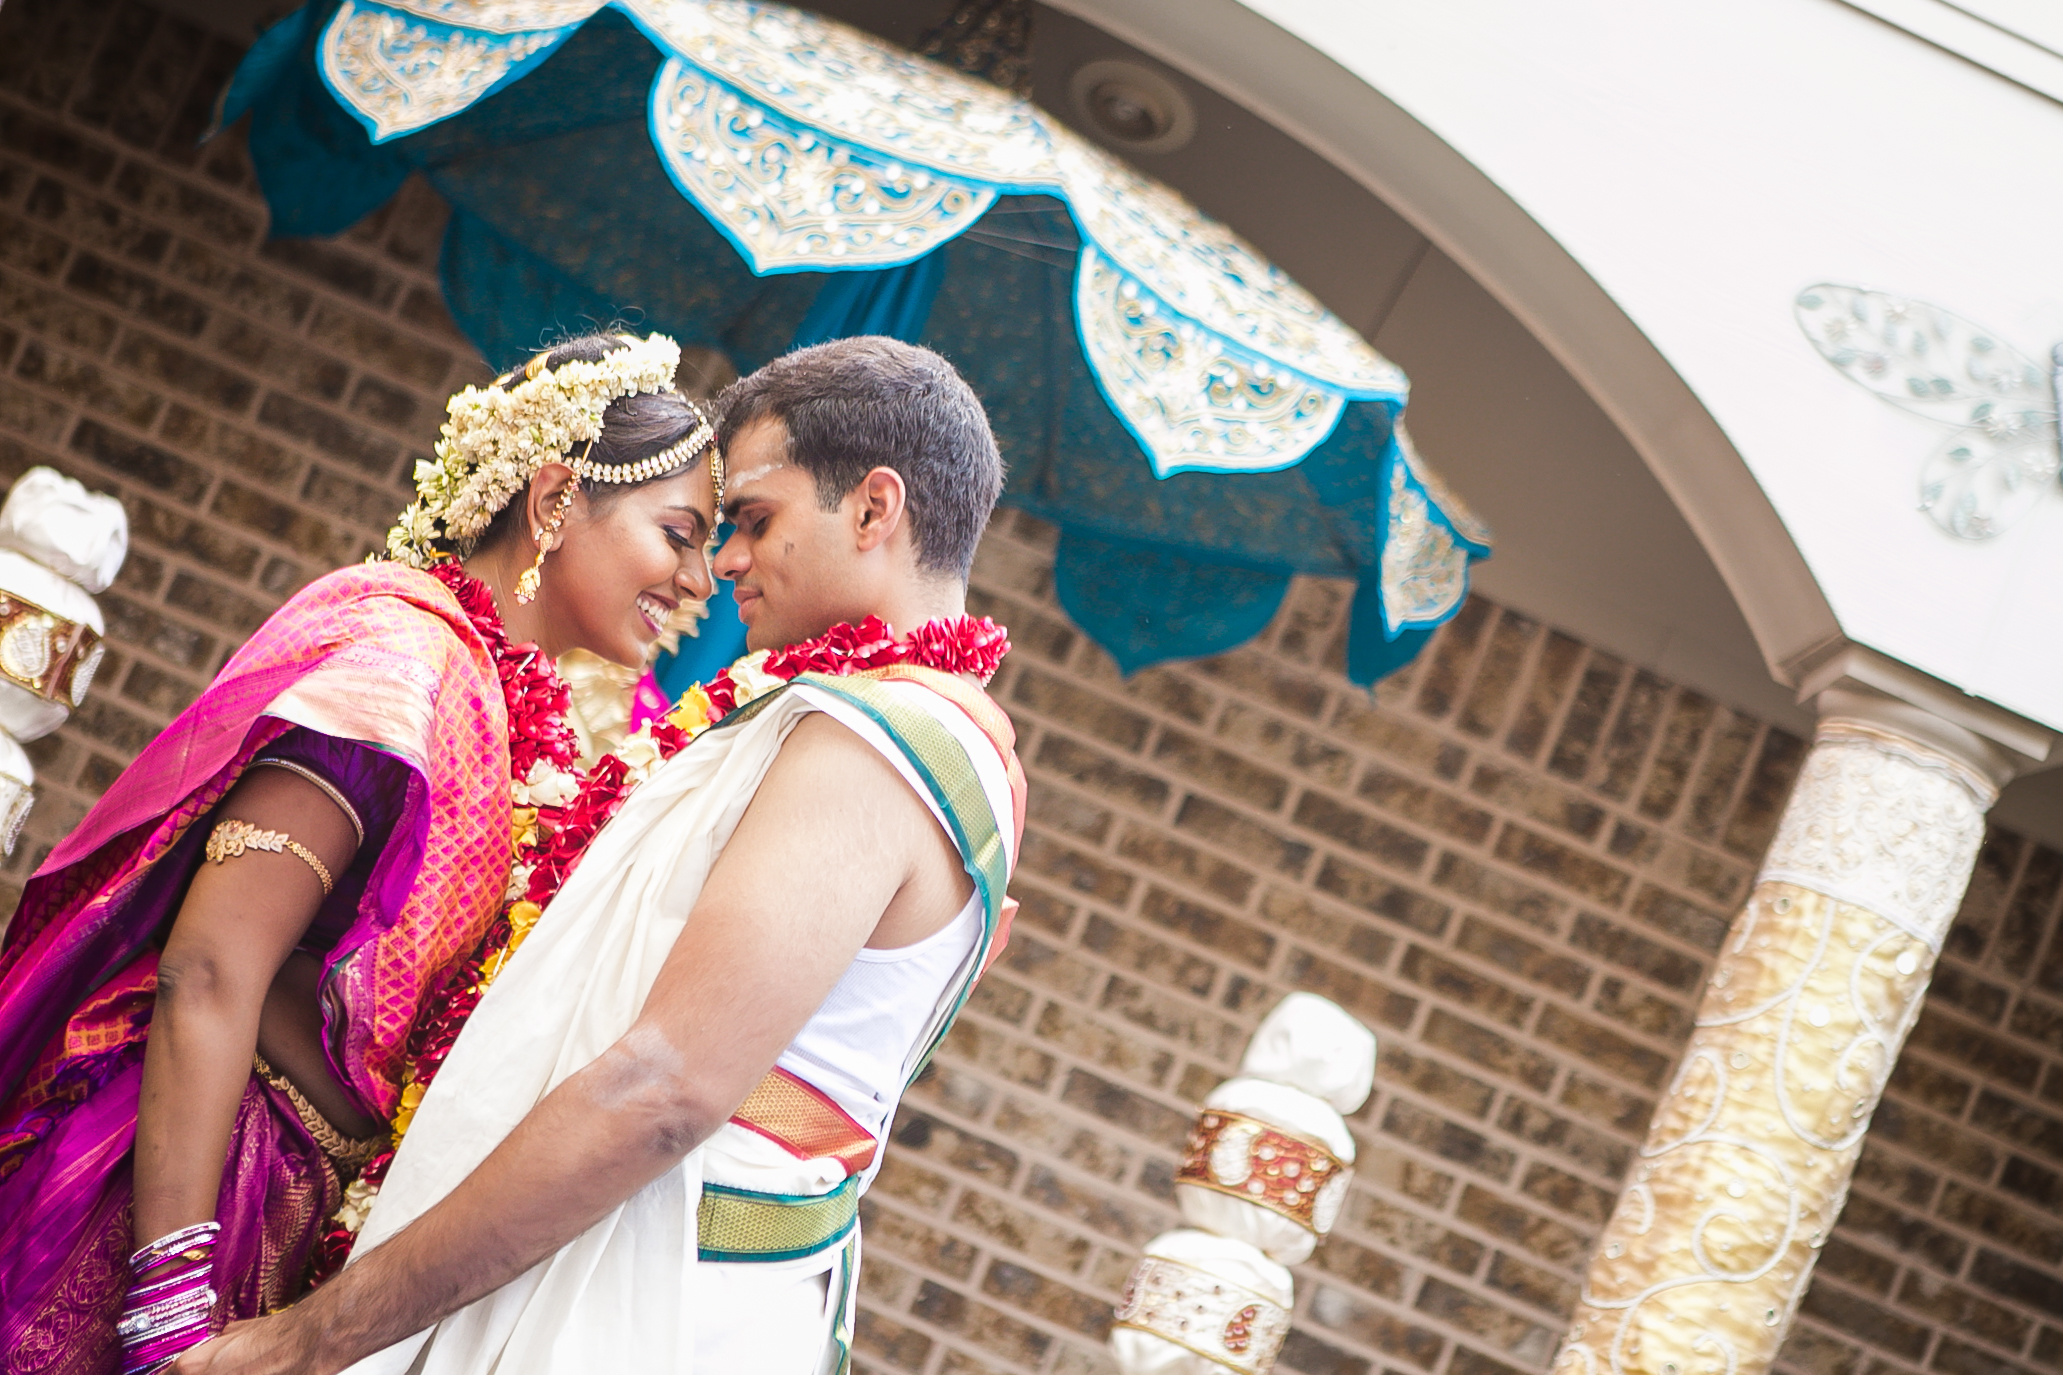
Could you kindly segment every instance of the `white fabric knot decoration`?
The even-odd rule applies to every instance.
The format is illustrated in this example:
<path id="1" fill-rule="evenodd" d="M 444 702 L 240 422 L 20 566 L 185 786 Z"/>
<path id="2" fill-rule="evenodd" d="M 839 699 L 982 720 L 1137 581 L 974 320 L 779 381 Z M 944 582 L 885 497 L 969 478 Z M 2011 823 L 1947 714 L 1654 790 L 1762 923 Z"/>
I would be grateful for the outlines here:
<path id="1" fill-rule="evenodd" d="M 129 535 L 126 513 L 116 498 L 87 490 L 82 484 L 47 467 L 35 467 L 15 482 L 0 510 L 0 549 L 13 550 L 41 564 L 89 593 L 98 593 L 110 586 L 126 557 Z"/>
<path id="2" fill-rule="evenodd" d="M 1309 992 L 1292 992 L 1273 1008 L 1252 1036 L 1240 1064 L 1241 1075 L 1293 1087 L 1324 1100 L 1341 1115 L 1359 1110 L 1371 1091 L 1377 1048 L 1374 1033 L 1331 1001 Z"/>

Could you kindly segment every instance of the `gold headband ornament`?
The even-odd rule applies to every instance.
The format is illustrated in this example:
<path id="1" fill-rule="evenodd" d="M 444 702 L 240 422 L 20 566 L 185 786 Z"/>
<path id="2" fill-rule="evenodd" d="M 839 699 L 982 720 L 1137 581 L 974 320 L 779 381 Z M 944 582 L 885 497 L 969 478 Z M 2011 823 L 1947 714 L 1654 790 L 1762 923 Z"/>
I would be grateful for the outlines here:
<path id="1" fill-rule="evenodd" d="M 600 437 L 607 406 L 626 396 L 672 392 L 680 350 L 672 338 L 655 333 L 647 337 L 619 336 L 624 344 L 598 360 L 570 360 L 547 367 L 548 352 L 531 359 L 513 388 L 468 386 L 450 399 L 433 460 L 418 461 L 414 472 L 418 496 L 387 535 L 389 557 L 425 569 L 440 556 L 440 542 L 466 555 L 499 511 L 550 461 L 568 461 L 578 480 L 619 483 L 646 481 L 684 465 L 707 448 L 714 483 L 722 484 L 713 426 L 706 414 L 690 435 L 659 453 L 629 465 L 589 464 L 585 449 Z M 567 458 L 578 447 L 581 457 Z"/>

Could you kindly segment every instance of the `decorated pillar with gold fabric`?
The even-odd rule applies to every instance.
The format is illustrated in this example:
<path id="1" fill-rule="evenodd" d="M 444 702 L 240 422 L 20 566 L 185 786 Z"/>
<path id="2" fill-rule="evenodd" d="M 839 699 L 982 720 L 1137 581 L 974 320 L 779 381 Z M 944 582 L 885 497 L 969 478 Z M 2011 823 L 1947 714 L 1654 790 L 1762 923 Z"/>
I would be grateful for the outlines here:
<path id="1" fill-rule="evenodd" d="M 1872 1113 L 1920 1006 L 1939 950 L 1971 875 L 1989 809 L 2014 764 L 2008 752 L 1971 731 L 1879 694 L 1839 686 L 1819 695 L 1820 725 L 1753 890 L 1735 921 L 1706 984 L 1690 1041 L 1599 1242 L 1553 1370 L 1559 1375 L 1758 1375 L 1773 1362 L 1840 1211 Z"/>
<path id="2" fill-rule="evenodd" d="M 1335 1222 L 1351 1180 L 1356 1146 L 1341 1114 L 1358 1110 L 1372 1087 L 1377 1042 L 1370 1031 L 1337 1005 L 1314 994 L 1293 991 L 1264 1018 L 1242 1057 L 1239 1073 L 1206 1095 L 1176 1177 L 1175 1195 L 1186 1226 L 1154 1237 L 1126 1282 L 1108 1344 L 1121 1375 L 1268 1375 L 1289 1331 L 1295 1294 L 1288 1265 L 1307 1259 Z"/>
<path id="3" fill-rule="evenodd" d="M 104 654 L 104 621 L 92 595 L 110 586 L 126 555 L 128 532 L 125 511 L 115 498 L 94 492 L 47 467 L 33 467 L 14 482 L 0 508 L 0 854 L 11 853 L 33 802 L 34 769 L 22 745 L 57 730 L 84 698 Z"/>

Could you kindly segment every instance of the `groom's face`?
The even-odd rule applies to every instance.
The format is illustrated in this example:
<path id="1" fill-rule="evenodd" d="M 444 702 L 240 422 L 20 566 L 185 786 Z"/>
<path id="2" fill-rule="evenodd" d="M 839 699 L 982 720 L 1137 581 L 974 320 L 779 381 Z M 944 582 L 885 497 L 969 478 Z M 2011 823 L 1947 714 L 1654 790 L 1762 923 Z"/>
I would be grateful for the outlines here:
<path id="1" fill-rule="evenodd" d="M 725 518 L 735 527 L 711 565 L 717 576 L 731 580 L 750 650 L 777 648 L 822 634 L 832 625 L 864 614 L 869 601 L 852 549 L 851 515 L 842 504 L 827 511 L 821 504 L 813 477 L 787 459 L 788 435 L 783 421 L 770 417 L 756 421 L 734 436 L 726 452 Z"/>

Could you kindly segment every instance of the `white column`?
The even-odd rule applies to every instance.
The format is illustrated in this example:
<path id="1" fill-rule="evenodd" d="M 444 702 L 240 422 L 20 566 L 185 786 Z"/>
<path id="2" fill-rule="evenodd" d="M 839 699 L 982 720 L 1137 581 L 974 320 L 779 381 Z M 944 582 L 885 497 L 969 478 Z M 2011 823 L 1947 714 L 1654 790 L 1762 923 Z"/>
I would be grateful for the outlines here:
<path id="1" fill-rule="evenodd" d="M 1820 727 L 1755 884 L 1708 979 L 1688 1046 L 1595 1252 L 1554 1369 L 1558 1375 L 1761 1375 L 1775 1358 L 1843 1204 L 1867 1125 L 1922 1001 L 1937 955 L 1970 878 L 1988 810 L 2019 758 L 1992 738 L 1837 672 L 1818 696 Z M 2045 733 L 2000 713 L 2003 734 L 2031 752 L 2046 752 Z M 1888 662 L 1869 655 L 1861 664 L 1883 683 Z M 1993 724 L 1975 709 L 1960 716 Z"/>

